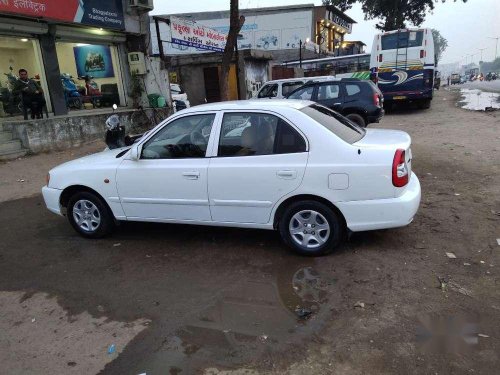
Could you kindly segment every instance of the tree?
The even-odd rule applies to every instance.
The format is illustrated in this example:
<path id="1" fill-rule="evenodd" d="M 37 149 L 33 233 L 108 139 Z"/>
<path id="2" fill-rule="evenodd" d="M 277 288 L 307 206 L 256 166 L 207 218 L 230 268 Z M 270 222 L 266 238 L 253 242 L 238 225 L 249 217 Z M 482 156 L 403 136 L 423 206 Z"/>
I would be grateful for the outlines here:
<path id="1" fill-rule="evenodd" d="M 234 51 L 237 41 L 237 37 L 245 20 L 244 16 L 239 16 L 239 5 L 238 0 L 230 0 L 230 26 L 222 59 L 220 82 L 221 101 L 225 101 L 229 100 L 228 80 L 231 61 L 233 57 Z"/>
<path id="2" fill-rule="evenodd" d="M 438 64 L 440 59 L 441 59 L 442 55 L 448 46 L 448 42 L 446 38 L 444 38 L 438 30 L 434 29 L 432 29 L 432 33 L 433 37 L 435 54 L 436 58 L 436 65 Z"/>
<path id="3" fill-rule="evenodd" d="M 387 31 L 405 28 L 408 22 L 415 26 L 419 26 L 423 23 L 428 12 L 433 11 L 436 0 L 323 0 L 323 5 L 332 5 L 344 12 L 352 7 L 354 3 L 358 2 L 362 5 L 362 9 L 365 15 L 365 20 L 378 19 L 382 20 L 376 26 L 379 30 Z M 467 2 L 467 0 L 453 0 L 454 2 L 459 1 Z M 440 0 L 444 3 L 447 0 Z"/>

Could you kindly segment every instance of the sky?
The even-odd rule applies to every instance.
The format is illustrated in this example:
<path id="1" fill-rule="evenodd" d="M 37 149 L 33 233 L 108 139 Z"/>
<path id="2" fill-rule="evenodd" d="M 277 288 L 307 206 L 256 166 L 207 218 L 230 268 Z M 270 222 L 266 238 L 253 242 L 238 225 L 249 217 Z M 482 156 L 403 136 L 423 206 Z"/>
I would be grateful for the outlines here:
<path id="1" fill-rule="evenodd" d="M 464 64 L 467 54 L 467 63 L 471 62 L 471 54 L 475 63 L 479 62 L 481 53 L 479 49 L 486 48 L 483 52 L 483 61 L 492 61 L 495 56 L 495 40 L 487 37 L 500 37 L 500 0 L 469 0 L 465 3 L 458 1 L 449 0 L 445 3 L 436 2 L 433 14 L 429 14 L 422 26 L 438 29 L 448 41 L 448 48 L 445 52 L 440 63 L 450 63 L 459 62 Z M 155 10 L 150 14 L 169 14 L 195 12 L 225 10 L 229 9 L 230 0 L 212 0 L 208 1 L 190 0 L 183 0 L 179 2 L 167 0 L 154 0 Z M 347 36 L 345 40 L 360 40 L 367 44 L 367 52 L 370 52 L 374 34 L 378 31 L 374 28 L 377 20 L 365 21 L 360 5 L 356 4 L 352 9 L 345 13 L 358 22 L 353 25 L 353 33 Z M 240 9 L 290 5 L 299 4 L 310 4 L 321 5 L 321 1 L 302 0 L 240 0 L 239 5 Z M 500 39 L 498 45 L 498 56 L 500 56 Z"/>

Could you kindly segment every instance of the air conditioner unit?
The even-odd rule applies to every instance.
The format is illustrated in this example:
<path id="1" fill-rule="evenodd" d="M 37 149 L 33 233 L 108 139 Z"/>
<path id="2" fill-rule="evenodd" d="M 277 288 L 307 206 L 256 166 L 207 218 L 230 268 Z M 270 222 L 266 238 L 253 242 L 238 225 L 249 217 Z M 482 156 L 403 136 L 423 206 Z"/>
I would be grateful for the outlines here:
<path id="1" fill-rule="evenodd" d="M 153 0 L 129 0 L 130 7 L 133 8 L 138 8 L 144 10 L 150 11 L 154 9 Z"/>

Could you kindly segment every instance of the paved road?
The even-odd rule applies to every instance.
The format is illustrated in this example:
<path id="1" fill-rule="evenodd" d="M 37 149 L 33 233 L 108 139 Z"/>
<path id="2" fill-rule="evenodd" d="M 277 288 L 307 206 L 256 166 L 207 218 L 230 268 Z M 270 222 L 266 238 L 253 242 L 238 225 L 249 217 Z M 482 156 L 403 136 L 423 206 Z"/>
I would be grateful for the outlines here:
<path id="1" fill-rule="evenodd" d="M 111 239 L 85 240 L 75 234 L 65 220 L 46 211 L 40 196 L 0 202 L 0 361 L 3 373 L 14 374 L 180 374 L 280 374 L 435 374 L 489 374 L 500 365 L 500 296 L 498 292 L 500 252 L 495 238 L 500 238 L 500 185 L 498 113 L 469 112 L 455 107 L 456 93 L 440 90 L 429 111 L 402 109 L 389 113 L 378 126 L 409 131 L 413 140 L 414 171 L 420 176 L 423 192 L 422 206 L 414 222 L 406 228 L 357 234 L 333 255 L 316 259 L 294 256 L 281 243 L 277 234 L 265 231 L 130 223 L 121 226 Z M 313 312 L 309 319 L 298 318 L 295 310 L 302 307 Z M 456 259 L 447 258 L 446 251 L 456 254 Z"/>

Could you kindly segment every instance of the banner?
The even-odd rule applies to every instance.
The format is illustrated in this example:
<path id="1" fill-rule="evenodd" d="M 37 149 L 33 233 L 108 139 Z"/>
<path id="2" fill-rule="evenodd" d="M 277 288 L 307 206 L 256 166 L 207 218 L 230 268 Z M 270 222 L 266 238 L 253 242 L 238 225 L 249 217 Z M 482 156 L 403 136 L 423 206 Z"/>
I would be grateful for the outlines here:
<path id="1" fill-rule="evenodd" d="M 114 71 L 112 61 L 110 48 L 108 46 L 96 45 L 89 45 L 85 46 L 80 46 L 74 47 L 74 53 L 78 76 L 81 77 L 87 75 L 89 75 L 95 78 L 103 78 L 114 77 Z"/>
<path id="2" fill-rule="evenodd" d="M 121 0 L 110 0 L 106 1 L 100 0 L 0 0 L 0 13 L 8 13 L 37 18 L 73 23 L 77 23 L 92 26 L 106 28 L 121 29 L 125 29 L 122 2 Z"/>
<path id="3" fill-rule="evenodd" d="M 171 16 L 170 18 L 171 38 L 171 43 L 189 47 L 194 47 L 198 49 L 205 50 L 217 51 L 221 52 L 224 51 L 227 37 L 226 34 L 217 31 L 198 24 L 195 22 Z"/>

